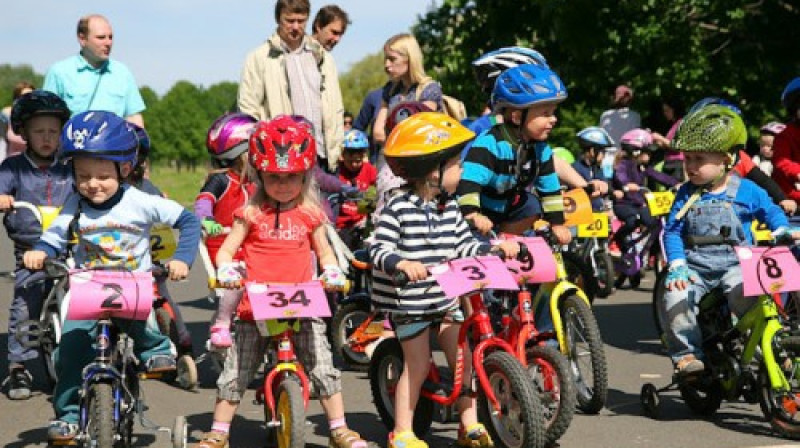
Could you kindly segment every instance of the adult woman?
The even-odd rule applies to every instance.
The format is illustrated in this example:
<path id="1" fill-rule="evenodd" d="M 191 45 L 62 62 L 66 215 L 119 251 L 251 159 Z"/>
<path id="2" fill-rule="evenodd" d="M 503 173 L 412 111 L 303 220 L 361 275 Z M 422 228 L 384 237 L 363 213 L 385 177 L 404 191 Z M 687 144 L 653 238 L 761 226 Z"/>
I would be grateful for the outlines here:
<path id="1" fill-rule="evenodd" d="M 423 57 L 418 43 L 412 34 L 404 33 L 393 36 L 387 40 L 383 48 L 385 57 L 384 68 L 390 78 L 390 82 L 383 89 L 381 107 L 376 118 L 373 128 L 373 137 L 374 143 L 382 146 L 386 138 L 385 126 L 389 110 L 401 102 L 412 101 L 422 102 L 433 111 L 441 111 L 442 93 L 441 85 L 425 74 L 423 63 Z M 383 165 L 381 156 L 378 162 L 379 167 Z"/>
<path id="2" fill-rule="evenodd" d="M 6 151 L 4 155 L 0 157 L 0 161 L 5 158 L 21 153 L 26 149 L 26 143 L 24 139 L 13 131 L 12 126 L 9 125 L 7 130 L 0 138 L 5 140 L 7 144 Z M 35 86 L 29 82 L 25 81 L 21 81 L 14 86 L 13 93 L 13 101 L 15 102 L 18 98 L 34 90 Z M 10 122 L 9 118 L 11 114 L 12 105 L 2 108 L 3 121 Z"/>

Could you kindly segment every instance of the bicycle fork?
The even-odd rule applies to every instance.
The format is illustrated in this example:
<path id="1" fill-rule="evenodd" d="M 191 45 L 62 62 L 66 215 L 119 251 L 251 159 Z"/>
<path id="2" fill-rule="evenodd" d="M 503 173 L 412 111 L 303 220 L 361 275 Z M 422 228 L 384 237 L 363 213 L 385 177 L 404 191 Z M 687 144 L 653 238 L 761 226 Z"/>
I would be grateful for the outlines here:
<path id="1" fill-rule="evenodd" d="M 308 379 L 302 367 L 297 361 L 292 340 L 287 329 L 278 337 L 277 352 L 277 363 L 266 376 L 263 385 L 263 399 L 271 413 L 272 420 L 266 423 L 268 427 L 280 427 L 281 424 L 277 414 L 273 384 L 278 374 L 283 374 L 294 375 L 299 379 L 302 390 L 304 408 L 307 409 L 309 400 L 310 390 Z M 281 378 L 282 381 L 287 378 Z"/>

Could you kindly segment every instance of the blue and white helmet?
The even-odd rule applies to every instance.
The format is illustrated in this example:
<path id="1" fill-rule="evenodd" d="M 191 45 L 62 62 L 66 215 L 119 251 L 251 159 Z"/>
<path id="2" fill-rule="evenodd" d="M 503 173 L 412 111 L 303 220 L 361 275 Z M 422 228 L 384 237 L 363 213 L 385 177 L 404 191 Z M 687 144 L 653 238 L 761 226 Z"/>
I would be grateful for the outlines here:
<path id="1" fill-rule="evenodd" d="M 542 54 L 535 50 L 522 47 L 515 46 L 513 47 L 504 47 L 484 54 L 472 62 L 472 66 L 477 80 L 483 92 L 487 94 L 491 94 L 496 78 L 504 71 L 521 65 L 534 64 L 548 67 L 546 60 Z"/>
<path id="2" fill-rule="evenodd" d="M 781 101 L 784 106 L 787 110 L 791 112 L 796 109 L 797 109 L 800 98 L 800 77 L 796 77 L 789 82 L 784 89 L 781 96 Z"/>
<path id="3" fill-rule="evenodd" d="M 582 149 L 587 150 L 591 148 L 597 148 L 602 149 L 616 145 L 613 139 L 604 128 L 591 126 L 583 129 L 575 134 Z"/>
<path id="4" fill-rule="evenodd" d="M 493 109 L 499 111 L 506 107 L 511 107 L 521 109 L 543 103 L 559 103 L 567 99 L 567 89 L 557 74 L 547 67 L 533 64 L 528 64 L 509 69 L 500 74 L 495 84 L 490 101 Z"/>
<path id="5" fill-rule="evenodd" d="M 370 146 L 369 141 L 365 133 L 357 129 L 351 129 L 346 131 L 344 135 L 343 146 L 344 149 L 357 150 L 367 150 Z"/>
<path id="6" fill-rule="evenodd" d="M 135 165 L 139 143 L 134 126 L 113 113 L 104 111 L 85 111 L 70 118 L 62 129 L 61 140 L 60 158 L 65 159 L 80 156 L 84 156 L 121 163 L 128 162 Z"/>

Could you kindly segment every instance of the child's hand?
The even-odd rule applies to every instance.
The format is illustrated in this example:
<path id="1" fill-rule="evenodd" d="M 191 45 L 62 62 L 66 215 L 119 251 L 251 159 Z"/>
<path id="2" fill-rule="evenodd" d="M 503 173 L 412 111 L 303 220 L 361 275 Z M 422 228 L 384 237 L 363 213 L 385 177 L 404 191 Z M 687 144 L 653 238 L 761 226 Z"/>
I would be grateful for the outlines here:
<path id="1" fill-rule="evenodd" d="M 413 282 L 423 280 L 427 278 L 429 274 L 427 268 L 421 263 L 417 261 L 404 260 L 397 263 L 396 269 L 402 271 L 408 276 L 409 282 Z"/>
<path id="2" fill-rule="evenodd" d="M 223 226 L 217 222 L 212 218 L 205 217 L 201 223 L 205 232 L 210 236 L 215 236 L 223 232 Z"/>
<path id="3" fill-rule="evenodd" d="M 240 269 L 240 264 L 237 262 L 227 262 L 220 265 L 217 270 L 217 282 L 224 288 L 233 289 L 240 288 L 242 283 L 242 277 Z"/>
<path id="4" fill-rule="evenodd" d="M 613 193 L 613 197 L 618 200 L 624 198 L 624 192 L 620 190 L 614 190 Z"/>
<path id="5" fill-rule="evenodd" d="M 568 227 L 561 225 L 555 225 L 551 227 L 551 231 L 559 245 L 565 245 L 570 243 L 572 239 L 572 235 Z"/>
<path id="6" fill-rule="evenodd" d="M 517 257 L 519 253 L 520 249 L 520 243 L 516 241 L 510 240 L 506 240 L 501 242 L 493 248 L 502 250 L 505 255 L 507 259 L 513 259 Z"/>
<path id="7" fill-rule="evenodd" d="M 797 209 L 797 204 L 794 200 L 790 199 L 785 199 L 779 203 L 780 206 L 784 211 L 787 215 L 794 215 Z"/>
<path id="8" fill-rule="evenodd" d="M 172 260 L 167 263 L 167 268 L 169 272 L 169 279 L 173 281 L 177 281 L 185 279 L 188 275 L 189 271 L 189 267 L 185 262 L 177 260 Z"/>
<path id="9" fill-rule="evenodd" d="M 593 180 L 588 183 L 593 185 L 594 189 L 591 195 L 592 197 L 596 197 L 605 196 L 608 192 L 608 183 L 600 180 Z"/>
<path id="10" fill-rule="evenodd" d="M 12 208 L 14 200 L 14 197 L 10 195 L 0 195 L 0 212 L 3 212 L 8 210 Z"/>
<path id="11" fill-rule="evenodd" d="M 322 268 L 324 269 L 321 279 L 326 289 L 337 290 L 341 290 L 345 288 L 347 282 L 347 278 L 338 265 L 326 265 Z"/>
<path id="12" fill-rule="evenodd" d="M 667 289 L 671 291 L 676 290 L 681 291 L 686 289 L 692 283 L 699 281 L 697 274 L 686 265 L 685 261 L 681 260 L 672 264 L 669 269 L 665 284 Z"/>
<path id="13" fill-rule="evenodd" d="M 43 268 L 43 264 L 45 259 L 47 258 L 47 254 L 43 251 L 39 250 L 32 250 L 26 251 L 23 255 L 23 263 L 27 269 L 32 270 L 39 270 Z"/>
<path id="14" fill-rule="evenodd" d="M 639 191 L 640 189 L 639 185 L 634 183 L 629 183 L 625 185 L 625 188 L 627 190 L 625 191 L 634 193 Z"/>
<path id="15" fill-rule="evenodd" d="M 464 218 L 468 221 L 471 221 L 476 230 L 482 234 L 488 234 L 492 228 L 493 224 L 489 218 L 477 212 L 473 212 Z"/>

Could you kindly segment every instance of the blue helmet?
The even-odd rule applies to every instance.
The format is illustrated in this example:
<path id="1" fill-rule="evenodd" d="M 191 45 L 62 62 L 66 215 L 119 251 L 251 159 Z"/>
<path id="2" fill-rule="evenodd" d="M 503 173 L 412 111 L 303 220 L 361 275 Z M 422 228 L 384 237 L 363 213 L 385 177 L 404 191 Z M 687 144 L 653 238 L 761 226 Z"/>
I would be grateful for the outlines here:
<path id="1" fill-rule="evenodd" d="M 123 119 L 113 113 L 104 111 L 86 111 L 73 116 L 65 125 L 62 131 L 60 157 L 65 159 L 80 156 L 86 156 L 121 163 L 128 162 L 135 165 L 139 141 L 133 126 Z"/>
<path id="2" fill-rule="evenodd" d="M 796 77 L 788 83 L 781 95 L 781 101 L 783 105 L 787 110 L 791 112 L 798 108 L 798 103 L 800 99 L 800 77 Z"/>
<path id="3" fill-rule="evenodd" d="M 604 148 L 614 146 L 615 142 L 605 129 L 598 127 L 587 127 L 576 133 L 580 147 L 586 150 L 590 148 Z"/>
<path id="4" fill-rule="evenodd" d="M 535 50 L 522 47 L 504 47 L 484 54 L 472 62 L 472 66 L 477 80 L 480 85 L 485 94 L 491 94 L 496 78 L 503 72 L 508 69 L 522 65 L 535 64 L 548 67 L 546 60 L 542 54 Z"/>
<path id="5" fill-rule="evenodd" d="M 365 150 L 369 149 L 370 145 L 369 141 L 365 133 L 357 129 L 351 129 L 344 133 L 344 140 L 343 145 L 344 149 L 357 150 Z"/>
<path id="6" fill-rule="evenodd" d="M 151 141 L 148 134 L 146 130 L 138 125 L 137 124 L 129 123 L 130 126 L 134 129 L 138 142 L 138 156 L 141 161 L 147 158 L 151 149 Z"/>
<path id="7" fill-rule="evenodd" d="M 738 115 L 742 115 L 740 108 L 730 101 L 722 98 L 716 97 L 706 97 L 696 102 L 687 112 L 686 115 L 687 116 L 707 106 L 712 105 L 718 105 L 726 107 L 734 112 Z"/>
<path id="8" fill-rule="evenodd" d="M 494 110 L 500 110 L 506 107 L 523 109 L 539 103 L 560 103 L 568 97 L 566 88 L 557 74 L 547 67 L 533 64 L 528 64 L 509 69 L 500 74 L 495 84 L 491 98 L 491 105 Z"/>

